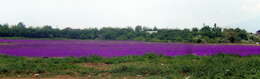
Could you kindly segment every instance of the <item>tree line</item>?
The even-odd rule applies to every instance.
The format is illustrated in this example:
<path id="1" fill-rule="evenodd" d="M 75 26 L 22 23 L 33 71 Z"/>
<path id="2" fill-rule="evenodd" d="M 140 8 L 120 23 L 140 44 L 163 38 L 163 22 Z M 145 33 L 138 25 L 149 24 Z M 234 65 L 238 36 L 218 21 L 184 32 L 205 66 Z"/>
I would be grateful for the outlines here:
<path id="1" fill-rule="evenodd" d="M 54 28 L 53 27 L 48 25 L 41 27 L 27 27 L 24 23 L 20 22 L 17 25 L 0 24 L 0 37 L 18 37 L 39 38 L 64 38 L 77 39 L 98 40 L 138 40 L 142 41 L 163 42 L 177 42 L 198 43 L 251 43 L 255 42 L 260 41 L 260 39 L 257 35 L 250 33 L 243 29 L 237 28 L 222 28 L 216 25 L 215 23 L 213 26 L 205 25 L 201 28 L 197 28 L 195 27 L 191 29 L 159 29 L 155 27 L 154 28 L 150 28 L 144 27 L 139 25 L 133 28 L 131 27 L 124 28 L 120 28 L 104 27 L 100 29 L 95 28 L 77 29 L 73 29 L 68 27 L 64 29 Z M 155 33 L 150 33 L 150 32 L 154 32 Z"/>

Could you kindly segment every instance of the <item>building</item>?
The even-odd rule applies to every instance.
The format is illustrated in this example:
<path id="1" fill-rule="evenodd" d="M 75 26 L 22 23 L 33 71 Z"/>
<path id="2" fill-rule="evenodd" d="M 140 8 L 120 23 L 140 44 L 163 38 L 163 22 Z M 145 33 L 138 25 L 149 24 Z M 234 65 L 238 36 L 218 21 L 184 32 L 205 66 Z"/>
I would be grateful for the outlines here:
<path id="1" fill-rule="evenodd" d="M 258 35 L 260 35 L 260 30 L 259 30 L 255 33 Z"/>
<path id="2" fill-rule="evenodd" d="M 157 33 L 159 31 L 146 31 L 146 33 L 153 34 L 153 33 Z"/>

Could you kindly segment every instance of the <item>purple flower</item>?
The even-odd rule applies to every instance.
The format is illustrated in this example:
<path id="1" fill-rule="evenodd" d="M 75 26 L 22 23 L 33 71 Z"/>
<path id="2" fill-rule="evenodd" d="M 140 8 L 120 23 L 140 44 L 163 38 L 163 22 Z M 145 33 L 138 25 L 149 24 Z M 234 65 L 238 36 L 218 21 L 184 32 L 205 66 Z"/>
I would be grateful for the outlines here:
<path id="1" fill-rule="evenodd" d="M 221 53 L 239 55 L 241 56 L 258 55 L 260 54 L 260 46 L 248 45 L 219 45 L 197 44 L 191 44 L 169 43 L 152 43 L 148 42 L 128 41 L 105 41 L 95 40 L 97 41 L 91 40 L 16 40 L 4 39 L 0 39 L 0 43 L 1 43 L 6 43 L 2 45 L 0 44 L 0 53 L 15 56 L 19 56 L 40 57 L 60 57 L 73 56 L 77 57 L 86 56 L 96 55 L 106 57 L 124 56 L 135 55 L 143 55 L 147 53 L 151 53 L 160 54 L 168 56 L 172 56 L 187 55 L 191 54 L 195 55 L 204 56 L 213 55 Z"/>

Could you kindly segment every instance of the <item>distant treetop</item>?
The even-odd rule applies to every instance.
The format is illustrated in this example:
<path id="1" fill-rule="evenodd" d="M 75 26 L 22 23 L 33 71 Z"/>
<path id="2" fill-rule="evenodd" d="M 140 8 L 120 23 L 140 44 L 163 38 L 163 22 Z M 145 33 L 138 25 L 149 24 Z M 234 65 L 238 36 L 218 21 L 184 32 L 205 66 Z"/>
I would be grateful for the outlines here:
<path id="1" fill-rule="evenodd" d="M 144 41 L 165 42 L 177 42 L 198 43 L 250 43 L 258 41 L 260 41 L 260 37 L 257 35 L 253 34 L 249 34 L 246 30 L 238 28 L 223 28 L 219 27 L 216 23 L 212 26 L 204 24 L 202 28 L 199 28 L 195 27 L 191 29 L 185 28 L 187 29 L 176 29 L 168 28 L 166 29 L 154 27 L 155 28 L 150 28 L 139 25 L 135 27 L 121 28 L 104 27 L 99 29 L 94 28 L 78 29 L 74 29 L 69 27 L 62 29 L 57 28 L 53 28 L 53 27 L 48 25 L 41 27 L 26 27 L 25 23 L 19 22 L 17 25 L 0 24 L 0 38 L 3 37 L 18 37 L 39 38 L 64 38 L 77 39 L 98 40 L 137 40 Z M 260 35 L 260 30 L 256 33 Z"/>
<path id="2" fill-rule="evenodd" d="M 23 22 L 19 22 L 17 25 L 18 27 L 22 27 L 25 28 L 26 26 Z"/>

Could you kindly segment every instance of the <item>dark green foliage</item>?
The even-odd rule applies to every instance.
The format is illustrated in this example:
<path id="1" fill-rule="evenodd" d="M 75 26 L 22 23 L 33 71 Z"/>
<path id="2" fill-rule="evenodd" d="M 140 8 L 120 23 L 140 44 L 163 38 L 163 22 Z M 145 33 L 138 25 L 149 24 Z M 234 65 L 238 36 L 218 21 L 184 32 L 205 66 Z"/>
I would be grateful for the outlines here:
<path id="1" fill-rule="evenodd" d="M 217 26 L 215 23 L 213 27 L 206 25 L 205 24 L 203 28 L 181 29 L 159 29 L 155 27 L 153 29 L 145 27 L 139 25 L 134 28 L 129 27 L 127 28 L 116 28 L 106 27 L 99 29 L 95 28 L 81 29 L 77 29 L 67 28 L 63 29 L 51 28 L 53 27 L 47 25 L 40 28 L 25 27 L 27 26 L 21 22 L 16 25 L 7 25 L 9 24 L 0 25 L 0 37 L 16 37 L 37 38 L 61 38 L 78 39 L 99 40 L 137 40 L 141 41 L 162 42 L 186 42 L 191 43 L 189 42 L 196 43 L 247 43 L 251 43 L 255 42 L 260 41 L 260 37 L 253 34 L 251 34 L 246 31 L 242 29 L 236 28 L 237 29 L 229 28 L 230 29 L 224 28 L 224 29 Z M 157 31 L 157 33 L 150 33 L 147 31 Z"/>

